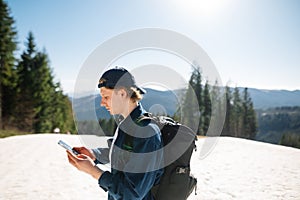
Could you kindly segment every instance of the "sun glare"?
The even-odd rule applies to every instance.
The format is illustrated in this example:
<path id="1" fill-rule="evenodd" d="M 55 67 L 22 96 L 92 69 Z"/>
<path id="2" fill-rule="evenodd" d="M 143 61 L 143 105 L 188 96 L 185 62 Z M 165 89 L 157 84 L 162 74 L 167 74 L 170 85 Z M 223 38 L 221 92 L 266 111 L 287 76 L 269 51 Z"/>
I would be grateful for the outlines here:
<path id="1" fill-rule="evenodd" d="M 212 18 L 219 14 L 220 14 L 221 11 L 225 9 L 225 7 L 228 2 L 227 0 L 178 0 L 176 1 L 175 1 L 177 9 L 185 15 L 190 17 L 201 16 L 207 18 Z"/>

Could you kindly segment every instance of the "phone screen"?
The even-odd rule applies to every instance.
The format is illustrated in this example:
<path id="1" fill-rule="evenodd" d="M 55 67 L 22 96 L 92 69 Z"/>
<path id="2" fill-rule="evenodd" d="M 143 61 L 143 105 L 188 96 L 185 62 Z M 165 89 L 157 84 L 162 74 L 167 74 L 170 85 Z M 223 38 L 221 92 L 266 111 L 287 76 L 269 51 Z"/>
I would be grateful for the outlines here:
<path id="1" fill-rule="evenodd" d="M 58 144 L 64 148 L 72 152 L 76 155 L 80 154 L 76 151 L 74 150 L 73 150 L 71 146 L 68 145 L 68 144 L 61 140 L 59 140 Z"/>

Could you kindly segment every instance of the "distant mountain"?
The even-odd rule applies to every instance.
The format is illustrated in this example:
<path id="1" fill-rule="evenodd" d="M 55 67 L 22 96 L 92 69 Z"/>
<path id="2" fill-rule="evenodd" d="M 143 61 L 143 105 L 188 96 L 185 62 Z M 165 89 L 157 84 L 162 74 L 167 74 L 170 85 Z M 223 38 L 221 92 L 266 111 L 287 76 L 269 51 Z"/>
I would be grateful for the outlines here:
<path id="1" fill-rule="evenodd" d="M 257 111 L 258 123 L 258 133 L 256 136 L 256 140 L 275 144 L 279 144 L 285 132 L 299 133 L 299 129 L 292 128 L 286 129 L 278 128 L 279 124 L 281 126 L 284 124 L 292 125 L 289 123 L 283 123 L 282 119 L 293 121 L 293 126 L 298 127 L 296 122 L 299 120 L 290 120 L 289 115 L 294 114 L 289 111 L 285 111 L 284 108 L 280 109 L 279 107 L 287 107 L 300 106 L 300 90 L 291 91 L 283 90 L 263 90 L 251 88 L 247 88 L 253 103 L 254 107 Z M 173 116 L 177 109 L 180 99 L 185 90 L 167 91 L 162 91 L 146 88 L 147 94 L 145 94 L 142 103 L 145 109 L 152 113 Z M 92 94 L 84 97 L 73 99 L 73 109 L 78 121 L 96 121 L 99 119 L 109 119 L 110 115 L 106 109 L 100 106 L 101 98 L 99 94 Z M 239 88 L 241 95 L 244 88 Z M 281 115 L 286 117 L 282 118 Z"/>
<path id="2" fill-rule="evenodd" d="M 172 91 L 162 91 L 146 88 L 147 93 L 144 96 L 143 100 L 141 102 L 145 109 L 153 113 L 160 114 L 168 115 L 173 116 L 176 111 L 180 98 L 180 94 L 182 90 Z M 88 120 L 95 120 L 97 116 L 98 119 L 102 118 L 109 119 L 110 115 L 106 109 L 100 106 L 101 98 L 99 94 L 91 95 L 75 99 L 73 99 L 73 109 L 76 114 L 77 120 L 81 121 Z"/>
<path id="3" fill-rule="evenodd" d="M 291 91 L 283 90 L 263 90 L 251 88 L 247 88 L 254 104 L 254 109 L 266 109 L 275 107 L 292 106 L 300 106 L 300 90 Z M 142 103 L 146 110 L 154 113 L 165 114 L 172 116 L 176 111 L 183 90 L 169 91 L 162 91 L 146 88 L 147 94 L 143 97 Z M 98 118 L 109 118 L 110 116 L 106 109 L 100 106 L 100 102 L 101 98 L 99 94 L 95 94 L 73 99 L 73 108 L 76 114 L 78 120 L 82 121 L 85 120 L 92 120 Z M 245 88 L 238 88 L 242 92 Z"/>
<path id="4" fill-rule="evenodd" d="M 291 106 L 300 106 L 300 90 L 289 91 L 287 90 L 265 90 L 250 88 L 248 88 L 251 97 L 254 104 L 254 108 L 257 109 L 264 109 L 276 107 Z M 240 88 L 241 92 L 244 88 Z"/>
<path id="5" fill-rule="evenodd" d="M 271 108 L 264 110 L 257 110 L 258 133 L 256 136 L 256 140 L 261 141 L 267 142 L 275 144 L 281 144 L 295 147 L 300 148 L 300 106 L 296 107 L 283 107 Z"/>

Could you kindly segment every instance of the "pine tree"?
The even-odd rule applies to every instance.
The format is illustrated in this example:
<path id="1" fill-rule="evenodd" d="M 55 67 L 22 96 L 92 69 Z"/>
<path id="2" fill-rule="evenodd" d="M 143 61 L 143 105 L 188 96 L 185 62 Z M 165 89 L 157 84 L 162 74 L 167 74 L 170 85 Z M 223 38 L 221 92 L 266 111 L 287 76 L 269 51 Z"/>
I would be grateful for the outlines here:
<path id="1" fill-rule="evenodd" d="M 194 130 L 198 130 L 197 134 L 201 135 L 203 134 L 211 136 L 219 136 L 220 132 L 225 136 L 241 137 L 243 138 L 254 139 L 256 135 L 257 129 L 256 114 L 247 88 L 245 88 L 242 98 L 238 87 L 235 87 L 233 91 L 229 86 L 225 86 L 225 92 L 223 87 L 219 86 L 217 80 L 215 84 L 211 89 L 207 81 L 203 89 L 201 83 L 201 73 L 199 68 L 193 67 L 193 71 L 189 81 L 189 86 L 184 96 L 184 99 L 182 105 L 182 123 L 190 127 Z M 196 120 L 200 119 L 200 123 Z"/>
<path id="2" fill-rule="evenodd" d="M 202 77 L 200 67 L 196 64 L 198 63 L 194 63 L 193 68 L 194 68 L 193 73 L 194 79 L 193 88 L 196 95 L 197 100 L 198 104 L 197 110 L 198 109 L 200 113 L 199 120 L 198 131 L 197 131 L 199 135 L 203 135 L 203 123 L 204 119 L 203 112 L 204 108 L 203 103 L 203 94 L 202 81 Z"/>
<path id="3" fill-rule="evenodd" d="M 21 54 L 21 58 L 17 66 L 18 79 L 17 86 L 18 89 L 17 94 L 17 99 L 18 103 L 15 109 L 16 121 L 18 128 L 24 131 L 33 132 L 34 120 L 36 113 L 33 95 L 34 89 L 32 85 L 34 77 L 32 73 L 35 63 L 34 64 L 34 59 L 36 55 L 36 49 L 33 35 L 30 31 L 28 38 L 27 37 L 26 50 Z"/>
<path id="4" fill-rule="evenodd" d="M 210 89 L 208 81 L 206 81 L 206 83 L 204 87 L 203 96 L 203 106 L 204 104 L 203 113 L 203 130 L 205 136 L 208 129 L 210 124 L 211 114 L 211 102 L 210 93 Z"/>
<path id="5" fill-rule="evenodd" d="M 49 66 L 48 56 L 44 53 L 38 52 L 34 58 L 34 64 L 31 72 L 32 80 L 31 84 L 33 95 L 34 110 L 35 114 L 33 129 L 37 132 L 48 132 L 54 129 L 52 123 L 50 115 L 54 113 L 51 111 L 53 102 L 53 98 L 55 89 L 53 82 L 53 77 L 52 72 Z"/>
<path id="6" fill-rule="evenodd" d="M 243 112 L 243 133 L 242 137 L 250 139 L 254 139 L 256 134 L 257 125 L 256 124 L 256 117 L 251 98 L 248 92 L 248 88 L 245 88 L 243 92 L 242 110 Z"/>
<path id="7" fill-rule="evenodd" d="M 243 133 L 242 126 L 243 128 L 243 124 L 242 117 L 243 119 L 242 104 L 242 100 L 241 100 L 239 91 L 238 87 L 235 87 L 234 90 L 233 94 L 233 98 L 232 121 L 232 127 L 233 136 L 236 137 L 241 137 L 242 131 Z"/>
<path id="8" fill-rule="evenodd" d="M 114 117 L 110 117 L 110 118 L 107 123 L 108 130 L 108 134 L 110 135 L 114 135 L 117 125 L 116 124 Z"/>
<path id="9" fill-rule="evenodd" d="M 61 131 L 66 132 L 75 131 L 75 127 L 72 114 L 72 110 L 70 101 L 68 97 L 64 95 L 60 87 L 60 83 L 54 83 L 54 78 L 49 63 L 48 55 L 44 52 L 40 52 L 36 50 L 36 47 L 33 34 L 30 31 L 26 45 L 26 49 L 21 56 L 21 60 L 17 66 L 18 76 L 19 76 L 18 83 L 18 101 L 20 102 L 16 108 L 16 113 L 18 117 L 18 126 L 20 129 L 32 132 L 51 132 L 54 128 L 58 127 Z"/>
<path id="10" fill-rule="evenodd" d="M 188 88 L 184 96 L 182 107 L 182 123 L 185 124 L 190 127 L 198 133 L 196 134 L 201 134 L 203 133 L 202 128 L 202 118 L 201 114 L 203 105 L 202 104 L 202 94 L 201 75 L 200 68 L 198 67 L 193 67 L 192 75 L 191 76 L 189 82 Z"/>
<path id="11" fill-rule="evenodd" d="M 75 124 L 74 122 L 72 110 L 72 106 L 68 96 L 64 95 L 60 85 L 60 83 L 56 83 L 55 86 L 54 90 L 52 90 L 51 106 L 50 107 L 51 109 L 50 116 L 47 117 L 51 120 L 52 126 L 52 130 L 57 127 L 59 127 L 62 132 L 75 132 L 76 130 Z"/>
<path id="12" fill-rule="evenodd" d="M 226 86 L 225 89 L 225 94 L 226 108 L 226 112 L 224 126 L 222 131 L 222 135 L 225 136 L 233 136 L 233 130 L 232 125 L 233 127 L 232 111 L 233 113 L 232 97 L 231 90 L 229 86 Z"/>
<path id="13" fill-rule="evenodd" d="M 220 86 L 217 80 L 216 80 L 211 90 L 211 110 L 210 125 L 207 135 L 212 136 L 220 136 L 221 133 L 223 129 L 225 115 L 226 111 L 225 98 L 225 93 L 222 88 L 222 86 Z"/>
<path id="14" fill-rule="evenodd" d="M 16 37 L 17 33 L 14 26 L 14 19 L 10 15 L 10 10 L 7 5 L 3 0 L 0 0 L 0 129 L 4 128 L 4 121 L 9 121 L 11 117 L 13 107 L 15 106 L 15 99 L 14 92 L 16 85 L 16 74 L 14 68 L 14 61 L 15 63 L 14 52 L 17 47 Z"/>

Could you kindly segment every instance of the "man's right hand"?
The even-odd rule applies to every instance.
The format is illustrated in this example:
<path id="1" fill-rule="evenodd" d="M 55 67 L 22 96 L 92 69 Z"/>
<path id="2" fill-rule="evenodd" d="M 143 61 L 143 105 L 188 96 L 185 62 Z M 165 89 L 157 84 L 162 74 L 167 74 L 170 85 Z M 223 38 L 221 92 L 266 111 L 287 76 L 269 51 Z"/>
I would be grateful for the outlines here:
<path id="1" fill-rule="evenodd" d="M 83 154 L 89 156 L 94 162 L 96 159 L 96 157 L 91 149 L 87 149 L 86 147 L 73 147 L 73 150 L 77 151 L 78 153 Z"/>

